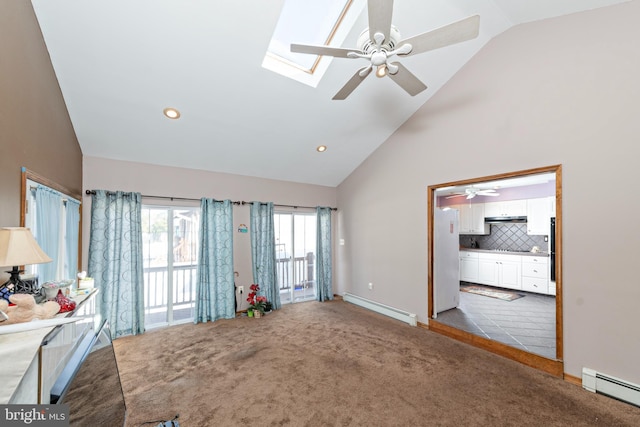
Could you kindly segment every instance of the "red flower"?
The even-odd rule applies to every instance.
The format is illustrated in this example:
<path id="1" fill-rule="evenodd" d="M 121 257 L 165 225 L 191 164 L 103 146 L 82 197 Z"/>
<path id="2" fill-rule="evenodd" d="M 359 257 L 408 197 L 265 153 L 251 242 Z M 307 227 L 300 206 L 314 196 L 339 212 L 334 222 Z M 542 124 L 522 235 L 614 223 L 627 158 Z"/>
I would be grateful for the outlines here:
<path id="1" fill-rule="evenodd" d="M 257 310 L 263 313 L 267 302 L 267 297 L 262 295 L 258 296 L 257 293 L 260 289 L 259 284 L 252 284 L 250 287 L 251 292 L 248 295 L 247 301 L 249 302 L 249 309 L 253 310 Z"/>

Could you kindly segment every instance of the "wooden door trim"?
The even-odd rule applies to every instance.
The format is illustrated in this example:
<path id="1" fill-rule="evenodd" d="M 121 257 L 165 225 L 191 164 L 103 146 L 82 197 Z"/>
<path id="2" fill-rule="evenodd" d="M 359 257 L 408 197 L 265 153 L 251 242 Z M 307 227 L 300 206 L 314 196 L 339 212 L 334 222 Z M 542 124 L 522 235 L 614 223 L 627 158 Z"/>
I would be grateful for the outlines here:
<path id="1" fill-rule="evenodd" d="M 429 329 L 455 339 L 500 355 L 554 375 L 562 377 L 563 373 L 563 318 L 562 303 L 563 299 L 562 278 L 562 165 L 557 165 L 543 167 L 457 181 L 428 186 L 427 198 L 428 244 L 428 307 Z M 555 257 L 556 279 L 556 359 L 550 359 L 491 340 L 464 331 L 444 324 L 433 319 L 434 311 L 433 273 L 434 259 L 434 223 L 435 191 L 443 187 L 467 185 L 490 181 L 533 175 L 543 174 L 544 173 L 555 173 L 556 179 L 556 220 Z"/>

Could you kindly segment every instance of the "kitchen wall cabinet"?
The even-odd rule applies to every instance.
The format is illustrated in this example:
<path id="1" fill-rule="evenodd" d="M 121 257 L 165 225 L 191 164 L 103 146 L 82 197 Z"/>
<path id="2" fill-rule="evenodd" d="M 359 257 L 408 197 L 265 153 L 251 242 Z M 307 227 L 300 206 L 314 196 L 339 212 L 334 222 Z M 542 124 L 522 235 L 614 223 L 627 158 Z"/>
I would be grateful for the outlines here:
<path id="1" fill-rule="evenodd" d="M 490 234 L 490 226 L 484 223 L 485 212 L 484 211 L 484 204 L 480 203 L 475 203 L 473 204 L 463 204 L 451 206 L 453 208 L 459 210 L 459 233 L 465 235 L 486 235 Z"/>
<path id="2" fill-rule="evenodd" d="M 548 257 L 535 257 L 527 256 L 522 258 L 522 290 L 530 292 L 549 294 L 550 293 L 548 275 Z M 555 294 L 555 288 L 552 293 Z"/>
<path id="3" fill-rule="evenodd" d="M 478 265 L 478 253 L 469 251 L 460 251 L 459 255 L 460 261 L 460 281 L 472 282 L 477 283 L 478 281 Z"/>
<path id="4" fill-rule="evenodd" d="M 550 231 L 551 203 L 549 196 L 543 198 L 527 199 L 527 235 L 548 235 Z"/>
<path id="5" fill-rule="evenodd" d="M 484 203 L 484 210 L 485 208 L 484 216 L 489 217 L 498 217 L 521 216 L 527 216 L 527 199 L 522 200 L 517 200 L 493 202 Z"/>
<path id="6" fill-rule="evenodd" d="M 479 253 L 478 266 L 478 283 L 486 285 L 514 289 L 522 289 L 522 257 L 517 255 L 513 255 L 486 253 Z"/>

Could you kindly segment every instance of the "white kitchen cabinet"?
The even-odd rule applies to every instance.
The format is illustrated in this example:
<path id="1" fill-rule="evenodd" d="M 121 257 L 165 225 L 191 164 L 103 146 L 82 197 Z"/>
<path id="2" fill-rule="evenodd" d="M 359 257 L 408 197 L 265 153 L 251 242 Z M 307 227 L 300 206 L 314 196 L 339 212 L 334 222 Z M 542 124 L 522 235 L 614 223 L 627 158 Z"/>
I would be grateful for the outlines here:
<path id="1" fill-rule="evenodd" d="M 487 253 L 480 253 L 478 263 L 478 283 L 486 285 L 515 289 L 521 289 L 522 285 L 522 276 L 521 269 L 522 257 L 518 255 L 514 255 Z"/>
<path id="2" fill-rule="evenodd" d="M 477 283 L 478 279 L 478 253 L 470 251 L 460 251 L 459 255 L 460 259 L 460 281 L 472 282 Z"/>
<path id="3" fill-rule="evenodd" d="M 484 203 L 485 210 L 484 215 L 486 217 L 499 217 L 522 216 L 527 216 L 527 199 L 517 200 L 493 202 Z"/>
<path id="4" fill-rule="evenodd" d="M 500 255 L 499 285 L 501 287 L 513 289 L 522 289 L 521 262 L 521 257 L 512 255 Z"/>
<path id="5" fill-rule="evenodd" d="M 498 286 L 498 270 L 499 262 L 495 255 L 491 254 L 487 254 L 481 253 L 479 257 L 478 264 L 478 268 L 479 272 L 478 277 L 478 283 L 491 286 Z"/>
<path id="6" fill-rule="evenodd" d="M 475 203 L 473 204 L 464 204 L 452 206 L 454 208 L 459 210 L 459 233 L 465 235 L 486 235 L 490 234 L 490 229 L 489 225 L 484 223 L 484 219 L 485 215 L 484 210 L 484 204 L 480 203 Z"/>
<path id="7" fill-rule="evenodd" d="M 543 198 L 527 199 L 527 235 L 548 235 L 550 231 L 551 203 L 549 196 Z"/>
<path id="8" fill-rule="evenodd" d="M 522 256 L 522 289 L 529 292 L 548 294 L 550 293 L 549 287 L 548 270 L 548 257 L 544 257 Z M 555 294 L 555 288 L 552 293 Z"/>

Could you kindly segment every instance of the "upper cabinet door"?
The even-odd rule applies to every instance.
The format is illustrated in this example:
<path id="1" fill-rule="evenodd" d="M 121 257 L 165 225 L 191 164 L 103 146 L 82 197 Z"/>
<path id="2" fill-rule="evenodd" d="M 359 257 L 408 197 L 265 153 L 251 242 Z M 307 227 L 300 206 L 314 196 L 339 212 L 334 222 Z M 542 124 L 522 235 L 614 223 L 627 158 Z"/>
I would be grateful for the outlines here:
<path id="1" fill-rule="evenodd" d="M 451 206 L 451 207 L 459 210 L 459 233 L 465 235 L 486 235 L 490 233 L 489 225 L 484 223 L 484 219 L 485 215 L 484 210 L 484 204 L 480 203 L 473 204 L 466 204 Z"/>
<path id="2" fill-rule="evenodd" d="M 548 235 L 550 232 L 551 202 L 549 197 L 545 197 L 543 198 L 529 199 L 527 202 L 527 235 Z"/>
<path id="3" fill-rule="evenodd" d="M 484 204 L 485 206 L 485 211 L 484 213 L 485 217 L 497 217 L 520 216 L 525 216 L 527 213 L 527 200 L 512 200 L 510 201 L 488 202 Z"/>

